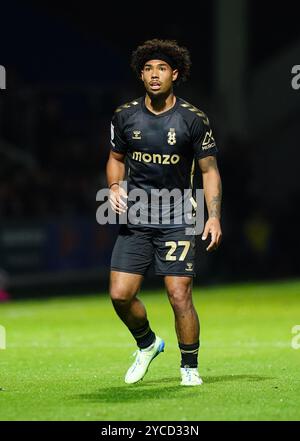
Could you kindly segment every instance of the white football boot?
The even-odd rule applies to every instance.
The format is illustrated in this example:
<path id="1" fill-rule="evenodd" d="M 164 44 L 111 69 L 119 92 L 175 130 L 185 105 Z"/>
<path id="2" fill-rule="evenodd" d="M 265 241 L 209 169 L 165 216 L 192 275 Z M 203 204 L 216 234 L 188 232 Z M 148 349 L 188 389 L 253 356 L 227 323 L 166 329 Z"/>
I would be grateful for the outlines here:
<path id="1" fill-rule="evenodd" d="M 200 376 L 197 368 L 192 368 L 187 367 L 183 368 L 180 368 L 181 375 L 182 379 L 180 385 L 185 386 L 198 386 L 203 384 L 203 382 Z"/>
<path id="2" fill-rule="evenodd" d="M 131 384 L 135 383 L 139 381 L 144 377 L 147 372 L 149 366 L 153 359 L 160 353 L 164 351 L 165 343 L 160 337 L 156 336 L 156 338 L 153 344 L 147 348 L 143 349 L 139 349 L 133 354 L 137 356 L 136 357 L 134 363 L 130 367 L 127 372 L 125 376 L 125 383 Z"/>

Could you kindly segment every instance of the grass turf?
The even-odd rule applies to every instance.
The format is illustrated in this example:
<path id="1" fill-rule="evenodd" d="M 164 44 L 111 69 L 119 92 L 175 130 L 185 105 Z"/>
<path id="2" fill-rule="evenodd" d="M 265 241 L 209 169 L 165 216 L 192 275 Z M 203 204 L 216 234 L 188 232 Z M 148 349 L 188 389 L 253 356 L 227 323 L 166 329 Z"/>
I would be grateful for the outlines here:
<path id="1" fill-rule="evenodd" d="M 179 386 L 179 356 L 173 323 L 173 315 L 164 291 L 154 293 L 144 292 L 140 295 L 147 308 L 151 326 L 166 342 L 166 351 L 155 359 L 143 381 L 135 385 L 126 385 L 123 381 L 124 374 L 133 360 L 130 356 L 135 349 L 134 341 L 115 313 L 107 296 L 90 296 L 78 298 L 61 298 L 0 304 L 0 324 L 5 326 L 7 334 L 7 350 L 0 350 L 0 420 L 154 420 L 184 421 L 196 420 L 300 420 L 300 350 L 291 349 L 292 327 L 300 323 L 300 281 L 290 282 L 236 285 L 221 287 L 194 289 L 194 301 L 201 319 L 201 333 L 200 370 L 204 383 L 201 387 L 187 388 Z"/>

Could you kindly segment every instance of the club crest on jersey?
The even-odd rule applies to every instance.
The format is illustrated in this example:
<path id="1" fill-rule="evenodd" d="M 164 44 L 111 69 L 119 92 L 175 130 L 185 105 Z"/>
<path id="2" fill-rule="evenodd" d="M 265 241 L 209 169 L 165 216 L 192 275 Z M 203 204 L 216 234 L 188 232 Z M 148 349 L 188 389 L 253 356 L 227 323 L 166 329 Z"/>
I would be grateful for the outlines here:
<path id="1" fill-rule="evenodd" d="M 174 128 L 170 128 L 169 132 L 168 133 L 168 144 L 171 145 L 175 145 L 176 143 L 176 133 Z"/>
<path id="2" fill-rule="evenodd" d="M 139 140 L 141 139 L 141 131 L 137 130 L 134 130 L 133 133 L 132 139 Z"/>

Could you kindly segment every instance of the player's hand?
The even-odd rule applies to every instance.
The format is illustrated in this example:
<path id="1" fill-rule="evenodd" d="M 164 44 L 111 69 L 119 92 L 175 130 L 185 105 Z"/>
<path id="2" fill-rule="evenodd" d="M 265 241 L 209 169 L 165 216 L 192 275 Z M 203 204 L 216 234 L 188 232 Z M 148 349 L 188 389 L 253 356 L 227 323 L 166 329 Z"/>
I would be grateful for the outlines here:
<path id="1" fill-rule="evenodd" d="M 209 253 L 210 252 L 218 248 L 221 242 L 222 236 L 222 234 L 220 222 L 218 218 L 209 218 L 207 222 L 206 223 L 204 231 L 202 236 L 202 240 L 206 240 L 209 234 L 211 235 L 211 241 L 209 245 L 206 249 Z"/>
<path id="2" fill-rule="evenodd" d="M 111 187 L 109 195 L 109 200 L 112 210 L 118 214 L 121 214 L 126 212 L 127 208 L 127 203 L 125 202 L 128 197 L 124 189 L 120 186 L 116 184 Z"/>

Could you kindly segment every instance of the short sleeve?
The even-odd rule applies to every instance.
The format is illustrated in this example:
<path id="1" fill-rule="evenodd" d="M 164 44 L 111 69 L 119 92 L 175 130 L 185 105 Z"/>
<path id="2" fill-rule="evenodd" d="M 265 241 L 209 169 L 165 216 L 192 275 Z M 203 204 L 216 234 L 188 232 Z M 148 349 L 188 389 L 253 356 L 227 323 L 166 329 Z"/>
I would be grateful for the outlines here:
<path id="1" fill-rule="evenodd" d="M 123 134 L 122 127 L 122 125 L 117 115 L 115 114 L 112 119 L 111 124 L 111 141 L 112 151 L 114 151 L 118 153 L 124 153 L 124 155 L 127 151 L 127 144 Z"/>
<path id="2" fill-rule="evenodd" d="M 191 139 L 196 159 L 200 159 L 212 155 L 216 155 L 218 151 L 216 144 L 211 127 L 208 120 L 206 116 L 204 121 L 201 117 L 195 116 L 190 129 L 191 131 Z"/>

